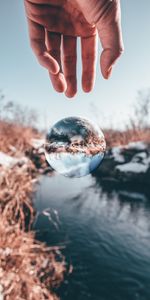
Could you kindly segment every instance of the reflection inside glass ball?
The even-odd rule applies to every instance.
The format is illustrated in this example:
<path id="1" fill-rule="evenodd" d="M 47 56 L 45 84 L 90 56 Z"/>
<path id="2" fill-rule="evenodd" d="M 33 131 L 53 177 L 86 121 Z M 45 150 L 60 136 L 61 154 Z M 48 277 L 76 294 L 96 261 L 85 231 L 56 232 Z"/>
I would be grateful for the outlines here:
<path id="1" fill-rule="evenodd" d="M 81 177 L 87 175 L 96 169 L 100 164 L 103 158 L 106 147 L 105 139 L 103 134 L 101 130 L 93 125 L 87 120 L 82 118 L 76 117 L 71 117 L 60 120 L 52 127 L 47 134 L 46 138 L 45 149 L 45 153 L 46 159 L 52 168 L 59 173 L 65 176 L 72 177 Z"/>

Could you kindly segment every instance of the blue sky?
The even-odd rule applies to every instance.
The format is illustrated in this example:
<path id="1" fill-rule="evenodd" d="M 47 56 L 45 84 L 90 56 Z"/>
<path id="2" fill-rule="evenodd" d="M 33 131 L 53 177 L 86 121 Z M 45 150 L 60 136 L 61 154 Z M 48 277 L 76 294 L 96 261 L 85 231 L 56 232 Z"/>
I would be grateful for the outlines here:
<path id="1" fill-rule="evenodd" d="M 7 98 L 36 109 L 39 113 L 40 117 L 39 124 L 46 127 L 58 120 L 67 116 L 82 116 L 94 120 L 98 117 L 99 123 L 103 126 L 109 123 L 116 126 L 120 126 L 126 120 L 131 112 L 133 103 L 135 102 L 137 91 L 141 89 L 145 89 L 150 87 L 150 42 L 149 38 L 150 34 L 150 0 L 122 0 L 122 24 L 125 48 L 125 52 L 115 68 L 112 77 L 109 81 L 105 81 L 102 77 L 99 70 L 99 65 L 97 65 L 97 77 L 94 90 L 90 94 L 86 94 L 82 91 L 80 83 L 81 71 L 81 62 L 80 57 L 78 63 L 78 74 L 79 88 L 77 96 L 72 100 L 68 100 L 64 95 L 56 93 L 52 87 L 46 70 L 41 67 L 37 62 L 30 48 L 24 10 L 23 1 L 19 0 L 6 0 L 0 2 L 0 35 L 1 39 L 0 48 L 0 88 L 6 94 Z"/>

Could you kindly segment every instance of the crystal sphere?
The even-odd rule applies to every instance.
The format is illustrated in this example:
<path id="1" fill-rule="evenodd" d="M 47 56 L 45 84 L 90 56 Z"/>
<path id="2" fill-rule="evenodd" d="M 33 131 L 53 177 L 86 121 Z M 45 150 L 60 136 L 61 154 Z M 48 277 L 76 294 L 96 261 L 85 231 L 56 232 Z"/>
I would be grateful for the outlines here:
<path id="1" fill-rule="evenodd" d="M 100 164 L 104 156 L 104 153 L 106 148 L 106 144 L 104 136 L 101 130 L 93 125 L 87 120 L 83 118 L 75 117 L 69 117 L 61 120 L 54 125 L 48 132 L 46 137 L 45 148 L 45 153 L 46 159 L 52 168 L 59 173 L 65 176 L 72 177 L 81 177 L 87 175 L 96 169 Z"/>

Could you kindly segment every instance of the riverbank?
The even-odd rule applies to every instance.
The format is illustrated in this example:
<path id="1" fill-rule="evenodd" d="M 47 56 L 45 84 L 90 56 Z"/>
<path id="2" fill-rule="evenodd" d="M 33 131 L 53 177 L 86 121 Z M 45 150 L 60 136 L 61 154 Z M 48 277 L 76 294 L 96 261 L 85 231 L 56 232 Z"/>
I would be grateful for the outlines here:
<path id="1" fill-rule="evenodd" d="M 39 242 L 35 239 L 35 234 L 32 230 L 32 226 L 36 213 L 32 202 L 32 198 L 34 190 L 40 171 L 36 165 L 30 160 L 26 154 L 32 148 L 30 144 L 31 140 L 40 136 L 38 133 L 30 128 L 22 128 L 19 126 L 3 122 L 1 122 L 0 131 L 1 136 L 0 145 L 0 294 L 0 299 L 14 300 L 25 299 L 45 299 L 54 300 L 58 299 L 53 290 L 63 279 L 65 268 L 65 263 L 59 247 L 48 247 L 44 244 Z"/>
<path id="2" fill-rule="evenodd" d="M 105 157 L 101 165 L 92 175 L 96 177 L 97 181 L 100 181 L 102 186 L 109 188 L 112 187 L 117 190 L 123 188 L 127 191 L 131 190 L 135 192 L 139 191 L 142 193 L 150 194 L 150 146 L 149 142 L 137 141 L 135 142 L 131 142 L 126 145 L 113 147 L 109 149 L 106 153 Z"/>
<path id="3" fill-rule="evenodd" d="M 114 144 L 108 147 L 103 160 L 99 168 L 91 174 L 98 180 L 96 181 L 108 188 L 108 186 L 112 186 L 116 189 L 122 185 L 127 190 L 131 188 L 135 191 L 141 190 L 142 191 L 146 191 L 150 193 L 149 184 L 150 186 L 150 143 L 148 139 L 146 141 L 138 140 L 131 142 L 127 144 L 119 145 L 114 146 Z M 45 158 L 43 144 L 43 140 L 35 139 L 31 141 L 33 147 L 26 153 L 38 170 L 40 174 L 52 175 L 53 171 L 51 167 L 46 163 Z"/>

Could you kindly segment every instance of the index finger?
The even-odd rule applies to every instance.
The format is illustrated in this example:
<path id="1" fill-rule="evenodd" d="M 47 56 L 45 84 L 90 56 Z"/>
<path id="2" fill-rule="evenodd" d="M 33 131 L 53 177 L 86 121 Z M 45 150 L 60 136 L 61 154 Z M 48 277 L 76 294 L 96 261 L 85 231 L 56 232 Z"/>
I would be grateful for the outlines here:
<path id="1" fill-rule="evenodd" d="M 40 64 L 47 69 L 50 73 L 57 74 L 59 71 L 59 65 L 55 59 L 48 53 L 45 42 L 45 30 L 42 25 L 40 25 L 36 23 L 28 18 L 28 24 L 30 40 L 31 47 L 37 58 Z"/>

